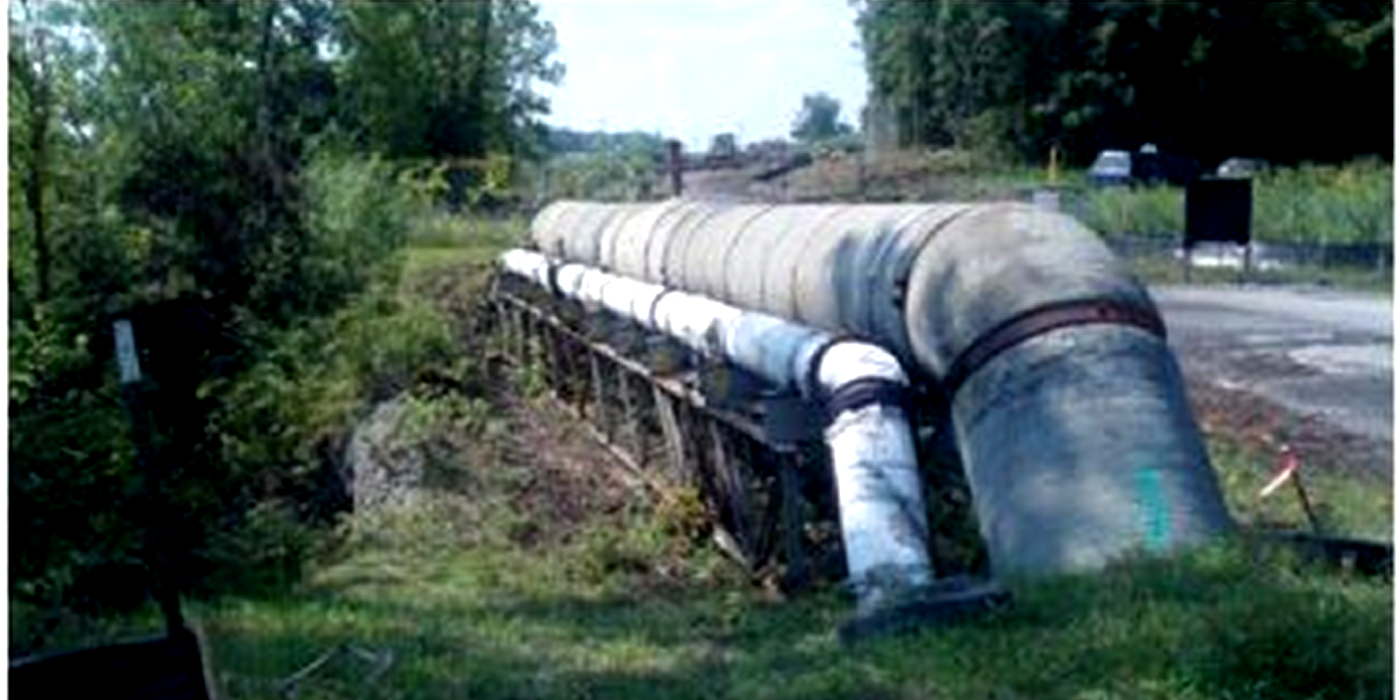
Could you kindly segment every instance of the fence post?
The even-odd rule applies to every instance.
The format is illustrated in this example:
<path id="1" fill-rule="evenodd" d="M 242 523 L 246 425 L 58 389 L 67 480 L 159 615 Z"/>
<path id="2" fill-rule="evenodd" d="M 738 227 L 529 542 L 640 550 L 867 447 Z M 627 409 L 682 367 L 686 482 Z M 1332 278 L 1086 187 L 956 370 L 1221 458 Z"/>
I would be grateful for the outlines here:
<path id="1" fill-rule="evenodd" d="M 680 141 L 676 139 L 667 140 L 667 151 L 668 157 L 667 162 L 670 179 L 672 197 L 680 197 L 683 193 L 683 168 L 682 145 Z"/>

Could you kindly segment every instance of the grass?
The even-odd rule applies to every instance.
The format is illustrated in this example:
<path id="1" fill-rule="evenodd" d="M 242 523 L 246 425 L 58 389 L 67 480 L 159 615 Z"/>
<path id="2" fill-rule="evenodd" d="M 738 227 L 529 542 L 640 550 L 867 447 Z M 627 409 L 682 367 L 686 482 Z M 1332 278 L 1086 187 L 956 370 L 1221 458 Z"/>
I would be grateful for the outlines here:
<path id="1" fill-rule="evenodd" d="M 1243 544 L 1212 547 L 1175 561 L 1129 562 L 1095 576 L 1011 583 L 1019 596 L 1015 608 L 990 620 L 841 648 L 832 632 L 852 608 L 837 592 L 825 591 L 777 604 L 741 582 L 705 580 L 694 565 L 658 587 L 655 568 L 662 563 L 644 521 L 629 529 L 593 534 L 613 546 L 576 545 L 545 552 L 482 546 L 418 552 L 367 549 L 323 571 L 303 592 L 276 601 L 238 601 L 199 610 L 228 698 L 272 698 L 275 684 L 339 643 L 392 654 L 393 666 L 374 683 L 368 683 L 369 664 L 350 657 L 328 666 L 304 683 L 301 697 L 391 698 L 653 698 L 1194 698 L 1389 697 L 1392 669 L 1390 586 L 1326 574 L 1284 559 L 1266 560 Z M 634 553 L 626 566 L 600 564 L 616 549 Z"/>
<path id="2" fill-rule="evenodd" d="M 189 606 L 208 636 L 216 676 L 227 699 L 278 698 L 278 684 L 338 645 L 349 645 L 393 659 L 381 675 L 368 659 L 342 654 L 306 678 L 297 690 L 299 698 L 1003 698 L 1390 698 L 1393 664 L 1391 585 L 1328 573 L 1236 543 L 1210 547 L 1175 560 L 1127 561 L 1097 575 L 1010 582 L 1018 598 L 1013 609 L 985 621 L 840 647 L 832 630 L 851 612 L 851 602 L 830 588 L 781 602 L 742 581 L 712 550 L 680 544 L 659 529 L 654 514 L 639 506 L 620 523 L 602 516 L 584 524 L 566 541 L 533 548 L 514 545 L 509 531 L 519 518 L 496 509 L 464 532 L 446 500 L 414 516 L 380 521 L 294 593 L 269 600 L 235 600 Z M 1228 492 L 1237 498 L 1256 487 L 1243 477 L 1261 466 L 1235 445 L 1216 441 L 1211 450 Z M 523 479 L 523 474 L 494 470 L 489 479 Z"/>
<path id="3" fill-rule="evenodd" d="M 499 252 L 524 243 L 529 227 L 529 220 L 518 216 L 491 218 L 444 214 L 440 213 L 417 222 L 410 234 L 403 277 L 411 279 L 443 266 L 467 263 L 483 264 L 491 261 Z"/>
<path id="4" fill-rule="evenodd" d="M 1346 473 L 1329 464 L 1311 464 L 1305 461 L 1301 478 L 1323 530 L 1329 534 L 1387 541 L 1393 540 L 1392 514 L 1393 496 L 1391 485 L 1371 476 Z M 1216 437 L 1208 441 L 1209 450 L 1230 510 L 1238 521 L 1265 527 L 1309 531 L 1310 526 L 1302 506 L 1292 487 L 1281 489 L 1266 499 L 1259 499 L 1258 493 L 1273 475 L 1275 466 L 1272 456 L 1239 440 L 1227 437 Z"/>

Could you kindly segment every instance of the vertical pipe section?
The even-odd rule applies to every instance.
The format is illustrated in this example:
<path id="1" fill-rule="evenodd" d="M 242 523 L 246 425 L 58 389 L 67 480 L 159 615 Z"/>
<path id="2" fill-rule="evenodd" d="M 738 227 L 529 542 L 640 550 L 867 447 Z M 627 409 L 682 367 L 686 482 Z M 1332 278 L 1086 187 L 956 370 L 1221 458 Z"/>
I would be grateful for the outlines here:
<path id="1" fill-rule="evenodd" d="M 933 571 L 927 548 L 929 534 L 920 473 L 907 415 L 901 404 L 909 382 L 897 360 L 883 349 L 866 343 L 845 341 L 829 345 L 816 355 L 815 375 L 831 420 L 824 433 L 836 479 L 842 534 L 851 582 L 859 601 L 858 616 L 871 616 L 892 598 L 901 598 L 932 583 Z"/>
<path id="2" fill-rule="evenodd" d="M 799 391 L 825 405 L 830 421 L 824 433 L 836 479 L 840 521 L 850 583 L 858 601 L 857 618 L 878 615 L 933 583 L 934 571 L 928 552 L 928 528 L 920 474 L 910 424 L 902 403 L 909 380 L 895 357 L 878 346 L 851 340 L 838 341 L 831 335 L 771 316 L 742 310 L 719 302 L 573 264 L 561 265 L 550 273 L 551 263 L 539 254 L 513 249 L 500 258 L 504 270 L 540 284 L 570 298 L 602 308 L 671 337 L 702 354 L 727 360 L 784 389 Z"/>

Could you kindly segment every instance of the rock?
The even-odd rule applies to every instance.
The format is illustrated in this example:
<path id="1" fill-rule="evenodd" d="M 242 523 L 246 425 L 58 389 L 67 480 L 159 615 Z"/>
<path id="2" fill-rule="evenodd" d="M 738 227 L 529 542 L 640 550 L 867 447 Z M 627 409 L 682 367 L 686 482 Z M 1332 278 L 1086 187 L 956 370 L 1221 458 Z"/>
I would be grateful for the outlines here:
<path id="1" fill-rule="evenodd" d="M 355 427 L 346 449 L 346 469 L 350 474 L 353 509 L 356 514 L 414 505 L 420 498 L 427 458 L 420 442 L 409 437 L 403 429 L 407 408 L 406 400 L 401 395 L 376 406 L 371 415 Z"/>

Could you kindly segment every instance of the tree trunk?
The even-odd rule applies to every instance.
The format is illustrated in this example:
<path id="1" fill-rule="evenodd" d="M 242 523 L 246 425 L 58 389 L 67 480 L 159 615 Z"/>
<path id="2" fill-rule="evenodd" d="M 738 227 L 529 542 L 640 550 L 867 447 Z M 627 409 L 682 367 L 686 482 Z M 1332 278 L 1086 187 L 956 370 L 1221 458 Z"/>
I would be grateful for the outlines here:
<path id="1" fill-rule="evenodd" d="M 17 78 L 27 83 L 30 95 L 30 172 L 25 184 L 25 200 L 33 221 L 37 288 L 37 302 L 47 301 L 51 295 L 50 269 L 51 265 L 44 198 L 48 178 L 49 160 L 48 137 L 51 108 L 51 93 L 48 82 L 49 78 L 45 63 L 46 57 L 43 34 L 31 24 L 29 28 L 33 44 Z M 29 5 L 25 3 L 26 17 L 29 17 Z"/>

